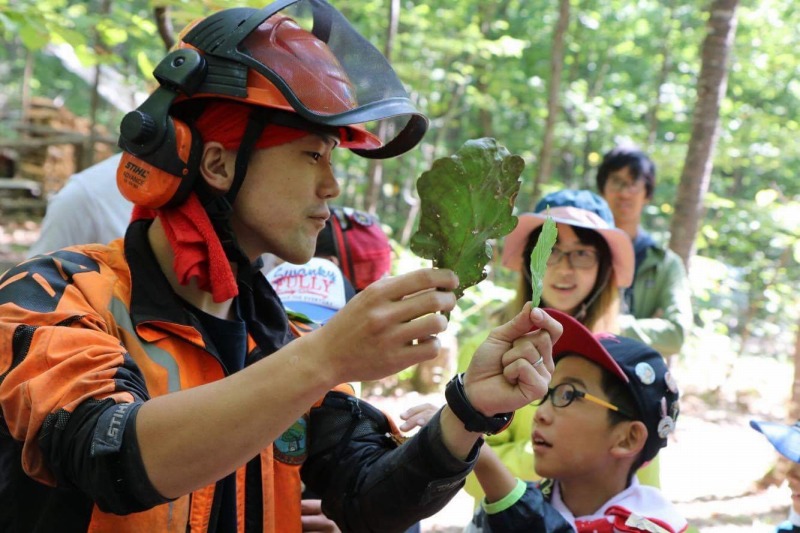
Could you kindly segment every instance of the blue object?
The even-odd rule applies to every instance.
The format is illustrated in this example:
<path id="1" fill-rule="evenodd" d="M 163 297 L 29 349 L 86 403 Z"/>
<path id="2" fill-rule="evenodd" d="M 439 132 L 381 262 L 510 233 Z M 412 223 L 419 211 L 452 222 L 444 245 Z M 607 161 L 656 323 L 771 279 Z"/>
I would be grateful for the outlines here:
<path id="1" fill-rule="evenodd" d="M 564 189 L 547 195 L 536 204 L 534 212 L 541 213 L 547 210 L 547 208 L 566 207 L 574 207 L 589 211 L 597 215 L 609 224 L 609 226 L 614 227 L 614 217 L 605 199 L 593 192 L 588 190 L 584 190 Z"/>
<path id="2" fill-rule="evenodd" d="M 779 453 L 790 460 L 796 463 L 800 463 L 800 420 L 793 425 L 789 425 L 771 422 L 750 420 L 750 426 L 765 435 L 768 440 Z"/>

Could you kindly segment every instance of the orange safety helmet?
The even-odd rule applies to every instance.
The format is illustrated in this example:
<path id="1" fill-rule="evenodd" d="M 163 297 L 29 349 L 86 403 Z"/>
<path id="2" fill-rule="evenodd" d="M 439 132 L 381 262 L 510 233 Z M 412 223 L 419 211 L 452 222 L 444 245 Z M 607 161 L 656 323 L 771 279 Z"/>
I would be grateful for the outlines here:
<path id="1" fill-rule="evenodd" d="M 388 158 L 404 153 L 419 143 L 427 128 L 427 119 L 416 109 L 394 71 L 380 52 L 351 26 L 345 17 L 324 0 L 279 0 L 262 9 L 238 8 L 223 10 L 192 24 L 184 33 L 178 44 L 159 64 L 153 73 L 161 86 L 140 106 L 123 118 L 119 143 L 124 152 L 118 171 L 118 184 L 124 196 L 137 205 L 154 208 L 180 204 L 194 188 L 203 142 L 182 111 L 190 101 L 210 98 L 235 100 L 254 106 L 259 123 L 247 132 L 258 137 L 266 124 L 270 123 L 332 134 L 341 140 L 340 145 L 368 158 Z M 380 138 L 366 129 L 364 123 L 385 122 L 387 127 L 375 128 L 387 138 Z M 239 152 L 247 159 L 252 146 L 246 137 Z"/>

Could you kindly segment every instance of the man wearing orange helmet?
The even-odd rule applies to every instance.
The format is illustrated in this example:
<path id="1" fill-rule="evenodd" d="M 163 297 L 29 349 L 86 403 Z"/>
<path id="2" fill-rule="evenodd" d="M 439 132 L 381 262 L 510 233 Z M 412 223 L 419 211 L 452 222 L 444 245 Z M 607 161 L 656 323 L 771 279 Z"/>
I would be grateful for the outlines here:
<path id="1" fill-rule="evenodd" d="M 428 127 L 384 57 L 323 0 L 280 0 L 260 10 L 244 8 L 221 11 L 192 26 L 154 72 L 160 87 L 121 123 L 119 186 L 136 207 L 125 237 L 106 245 L 77 246 L 34 257 L 0 277 L 0 531 L 300 531 L 300 479 L 323 499 L 323 511 L 345 531 L 398 531 L 441 508 L 459 488 L 475 461 L 482 434 L 502 431 L 515 409 L 545 394 L 553 364 L 550 352 L 562 329 L 549 315 L 527 306 L 514 320 L 494 330 L 473 357 L 469 369 L 446 387 L 447 404 L 416 436 L 399 446 L 392 423 L 373 407 L 335 388 L 340 383 L 381 378 L 437 354 L 437 336 L 447 325 L 441 313 L 455 306 L 456 275 L 447 270 L 428 269 L 377 281 L 357 295 L 322 328 L 302 335 L 290 329 L 283 306 L 253 262 L 267 251 L 295 264 L 307 262 L 329 214 L 328 202 L 340 193 L 330 162 L 337 145 L 367 157 L 392 157 L 415 147 Z M 380 139 L 361 125 L 388 120 L 391 138 Z"/>

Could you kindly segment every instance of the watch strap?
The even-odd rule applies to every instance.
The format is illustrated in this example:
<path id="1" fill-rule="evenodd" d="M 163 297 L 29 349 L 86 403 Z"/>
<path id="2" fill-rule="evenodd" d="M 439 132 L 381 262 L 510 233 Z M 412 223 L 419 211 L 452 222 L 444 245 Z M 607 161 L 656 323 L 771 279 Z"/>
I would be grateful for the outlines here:
<path id="1" fill-rule="evenodd" d="M 463 380 L 463 373 L 459 373 L 448 382 L 445 391 L 445 397 L 449 407 L 468 431 L 482 433 L 489 435 L 497 434 L 507 428 L 513 418 L 514 412 L 500 413 L 493 416 L 486 416 L 475 409 L 469 401 L 466 395 Z"/>

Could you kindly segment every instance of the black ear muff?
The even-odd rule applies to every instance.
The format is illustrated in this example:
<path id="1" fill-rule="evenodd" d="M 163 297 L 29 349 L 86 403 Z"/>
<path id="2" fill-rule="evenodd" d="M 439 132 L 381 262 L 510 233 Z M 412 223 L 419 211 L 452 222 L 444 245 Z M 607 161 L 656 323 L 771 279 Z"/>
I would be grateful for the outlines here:
<path id="1" fill-rule="evenodd" d="M 170 108 L 179 95 L 192 95 L 205 79 L 207 68 L 206 61 L 200 53 L 192 49 L 179 49 L 168 54 L 155 69 L 154 75 L 161 85 L 141 106 L 125 115 L 121 123 L 119 145 L 124 151 L 123 157 L 117 173 L 118 186 L 125 197 L 136 204 L 152 208 L 158 208 L 179 204 L 184 201 L 193 187 L 197 175 L 203 144 L 199 134 L 187 123 L 170 116 Z"/>

